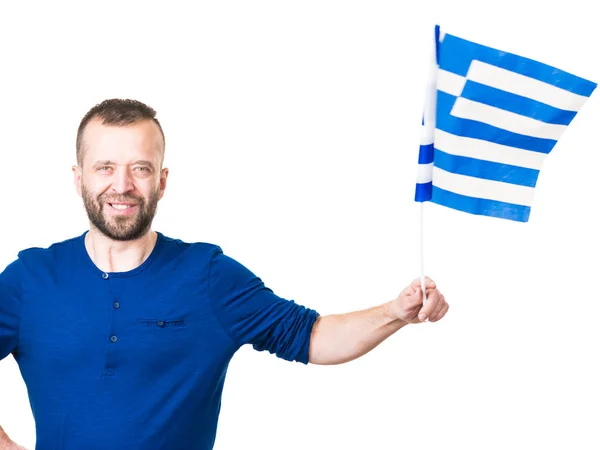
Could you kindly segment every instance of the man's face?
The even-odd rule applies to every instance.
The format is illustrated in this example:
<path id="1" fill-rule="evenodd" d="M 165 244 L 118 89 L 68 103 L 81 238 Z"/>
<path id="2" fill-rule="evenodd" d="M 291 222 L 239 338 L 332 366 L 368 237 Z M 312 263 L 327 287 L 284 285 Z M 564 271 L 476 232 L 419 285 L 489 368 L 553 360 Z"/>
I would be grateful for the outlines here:
<path id="1" fill-rule="evenodd" d="M 106 126 L 97 121 L 91 121 L 86 127 L 83 140 L 84 150 L 82 167 L 74 167 L 76 189 L 83 200 L 91 224 L 106 236 L 114 240 L 125 241 L 140 238 L 149 230 L 156 212 L 158 201 L 163 197 L 168 169 L 161 169 L 163 153 L 163 139 L 158 127 L 152 120 L 145 120 L 132 125 L 122 126 Z"/>

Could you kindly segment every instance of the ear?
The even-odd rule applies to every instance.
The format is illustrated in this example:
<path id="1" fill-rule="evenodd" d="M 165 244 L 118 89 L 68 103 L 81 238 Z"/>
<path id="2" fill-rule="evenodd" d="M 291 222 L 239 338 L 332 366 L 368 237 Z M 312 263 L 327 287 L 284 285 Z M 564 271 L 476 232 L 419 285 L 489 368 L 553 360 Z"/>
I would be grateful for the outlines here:
<path id="1" fill-rule="evenodd" d="M 159 185 L 160 190 L 159 199 L 162 199 L 163 196 L 167 185 L 167 180 L 169 172 L 169 168 L 163 168 L 161 171 Z"/>
<path id="2" fill-rule="evenodd" d="M 77 192 L 79 196 L 82 196 L 81 182 L 82 176 L 82 171 L 80 167 L 76 165 L 72 166 L 72 168 L 74 176 L 74 184 Z"/>

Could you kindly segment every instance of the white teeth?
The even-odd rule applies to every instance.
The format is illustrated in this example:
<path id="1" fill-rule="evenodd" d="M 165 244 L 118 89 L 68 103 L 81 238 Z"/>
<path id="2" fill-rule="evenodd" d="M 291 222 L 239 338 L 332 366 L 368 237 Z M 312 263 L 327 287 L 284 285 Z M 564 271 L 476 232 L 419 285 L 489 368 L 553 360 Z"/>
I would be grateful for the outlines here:
<path id="1" fill-rule="evenodd" d="M 112 207 L 116 209 L 123 210 L 130 208 L 130 206 L 129 205 L 113 204 L 112 203 Z"/>

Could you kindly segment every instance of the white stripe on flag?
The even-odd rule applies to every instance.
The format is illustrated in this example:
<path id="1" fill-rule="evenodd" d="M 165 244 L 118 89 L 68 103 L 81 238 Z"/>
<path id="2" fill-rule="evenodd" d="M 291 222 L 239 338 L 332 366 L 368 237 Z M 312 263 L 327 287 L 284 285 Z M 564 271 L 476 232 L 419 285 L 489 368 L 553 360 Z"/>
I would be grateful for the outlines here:
<path id="1" fill-rule="evenodd" d="M 522 167 L 531 169 L 540 170 L 547 156 L 543 153 L 520 149 L 511 147 L 488 141 L 454 135 L 438 129 L 435 130 L 435 148 L 452 155 L 468 157 L 477 159 Z"/>
<path id="2" fill-rule="evenodd" d="M 473 60 L 469 68 L 467 75 L 467 79 L 495 88 L 499 89 L 532 99 L 560 109 L 572 111 L 578 111 L 586 101 L 587 97 L 573 93 L 544 82 L 501 68 L 479 61 Z"/>
<path id="3" fill-rule="evenodd" d="M 438 78 L 437 83 L 437 89 L 444 92 L 457 97 L 461 95 L 467 80 L 466 78 L 444 70 L 439 69 L 437 74 Z"/>
<path id="4" fill-rule="evenodd" d="M 531 206 L 533 201 L 534 192 L 534 188 L 510 184 L 451 173 L 443 170 L 437 167 L 433 167 L 433 185 L 451 192 L 471 197 L 501 201 L 520 205 Z"/>
<path id="5" fill-rule="evenodd" d="M 547 123 L 498 108 L 459 97 L 454 104 L 450 114 L 461 118 L 468 119 L 484 123 L 509 131 L 528 136 L 556 140 L 558 140 L 568 126 Z"/>
<path id="6" fill-rule="evenodd" d="M 427 183 L 432 181 L 433 163 L 427 164 L 417 164 L 417 179 L 416 183 Z"/>

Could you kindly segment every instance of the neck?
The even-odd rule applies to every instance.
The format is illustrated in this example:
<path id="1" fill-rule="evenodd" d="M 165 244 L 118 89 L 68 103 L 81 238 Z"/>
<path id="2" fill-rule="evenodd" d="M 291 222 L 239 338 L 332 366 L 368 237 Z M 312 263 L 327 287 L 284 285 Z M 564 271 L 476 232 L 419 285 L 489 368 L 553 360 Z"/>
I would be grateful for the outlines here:
<path id="1" fill-rule="evenodd" d="M 154 248 L 157 238 L 156 232 L 150 230 L 144 235 L 136 240 L 126 241 L 116 241 L 109 238 L 104 235 L 92 226 L 85 237 L 85 247 L 93 263 L 101 270 L 105 272 L 124 272 L 132 270 L 140 266 L 148 257 Z"/>

